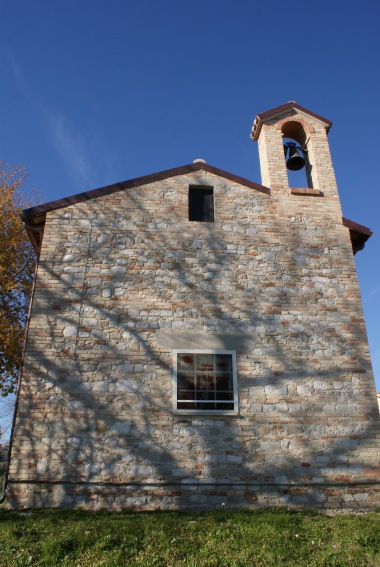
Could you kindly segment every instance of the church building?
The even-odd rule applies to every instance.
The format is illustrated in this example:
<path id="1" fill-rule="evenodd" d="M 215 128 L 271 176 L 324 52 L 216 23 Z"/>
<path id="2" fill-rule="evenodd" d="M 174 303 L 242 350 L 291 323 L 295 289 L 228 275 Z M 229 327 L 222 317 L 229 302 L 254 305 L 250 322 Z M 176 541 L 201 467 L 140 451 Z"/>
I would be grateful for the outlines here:
<path id="1" fill-rule="evenodd" d="M 84 507 L 88 509 L 189 510 L 283 506 L 298 508 L 371 508 L 380 505 L 380 421 L 354 257 L 371 235 L 371 230 L 343 217 L 328 141 L 331 121 L 292 101 L 257 115 L 250 136 L 258 145 L 262 178 L 259 184 L 196 159 L 191 164 L 74 195 L 23 211 L 23 223 L 39 256 L 13 430 L 5 497 L 7 508 Z M 304 187 L 292 187 L 291 171 L 305 171 Z"/>

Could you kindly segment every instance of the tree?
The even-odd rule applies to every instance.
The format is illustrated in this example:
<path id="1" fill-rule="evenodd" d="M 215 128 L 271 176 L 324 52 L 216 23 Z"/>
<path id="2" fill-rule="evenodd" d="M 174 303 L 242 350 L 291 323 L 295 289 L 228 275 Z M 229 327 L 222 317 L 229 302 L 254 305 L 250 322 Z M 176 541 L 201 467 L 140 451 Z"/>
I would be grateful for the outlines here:
<path id="1" fill-rule="evenodd" d="M 22 166 L 11 166 L 0 162 L 0 207 L 1 211 L 0 220 L 0 395 L 5 396 L 16 391 L 18 375 L 21 364 L 23 347 L 28 311 L 34 276 L 36 257 L 34 250 L 23 227 L 20 215 L 22 209 L 31 206 L 30 199 L 21 191 L 27 174 Z"/>

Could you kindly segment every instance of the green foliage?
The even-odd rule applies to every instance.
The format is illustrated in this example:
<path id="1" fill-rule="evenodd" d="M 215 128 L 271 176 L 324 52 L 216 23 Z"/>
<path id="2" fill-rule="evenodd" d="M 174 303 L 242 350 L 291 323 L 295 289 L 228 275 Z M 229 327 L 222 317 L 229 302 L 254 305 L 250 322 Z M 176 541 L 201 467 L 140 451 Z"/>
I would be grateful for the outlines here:
<path id="1" fill-rule="evenodd" d="M 183 565 L 190 567 L 253 567 L 312 566 L 351 567 L 380 566 L 380 516 L 375 512 L 359 515 L 339 515 L 330 517 L 314 512 L 299 512 L 275 509 L 263 511 L 222 511 L 202 513 L 186 513 L 164 512 L 140 513 L 126 512 L 118 513 L 53 510 L 18 512 L 0 511 L 0 567 L 42 566 L 119 567 L 134 565 L 172 567 Z"/>

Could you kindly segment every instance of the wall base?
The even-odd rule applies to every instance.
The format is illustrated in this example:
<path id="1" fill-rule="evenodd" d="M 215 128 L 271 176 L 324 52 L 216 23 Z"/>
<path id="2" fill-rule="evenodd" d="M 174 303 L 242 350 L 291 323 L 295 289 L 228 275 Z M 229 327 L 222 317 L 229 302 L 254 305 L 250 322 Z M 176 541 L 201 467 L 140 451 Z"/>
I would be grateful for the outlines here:
<path id="1" fill-rule="evenodd" d="M 323 510 L 334 509 L 350 509 L 367 510 L 380 506 L 380 483 L 363 484 L 295 485 L 246 484 L 234 485 L 200 485 L 168 484 L 124 484 L 56 483 L 30 483 L 9 482 L 6 493 L 5 504 L 6 509 L 45 508 L 82 508 L 90 510 L 98 510 L 102 509 L 120 511 L 124 509 L 139 510 L 173 510 L 194 511 L 218 509 L 259 509 L 282 506 L 289 508 L 300 509 L 314 508 Z"/>

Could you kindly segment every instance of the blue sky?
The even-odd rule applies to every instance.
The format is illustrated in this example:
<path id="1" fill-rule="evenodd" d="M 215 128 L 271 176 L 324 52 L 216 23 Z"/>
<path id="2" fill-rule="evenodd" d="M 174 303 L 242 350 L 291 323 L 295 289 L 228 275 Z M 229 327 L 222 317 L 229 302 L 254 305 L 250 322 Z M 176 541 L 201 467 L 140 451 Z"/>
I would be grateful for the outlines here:
<path id="1" fill-rule="evenodd" d="M 379 36 L 380 5 L 376 0 L 353 3 L 341 0 L 298 3 L 244 0 L 227 1 L 121 0 L 3 0 L 1 4 L 0 47 L 0 158 L 9 163 L 23 164 L 29 172 L 27 188 L 37 188 L 47 201 L 119 181 L 190 163 L 198 156 L 218 167 L 260 183 L 257 145 L 248 138 L 255 114 L 292 100 L 333 121 L 329 140 L 342 203 L 344 216 L 372 229 L 374 234 L 356 260 L 378 390 L 380 386 L 380 243 L 379 214 L 380 113 Z"/>

